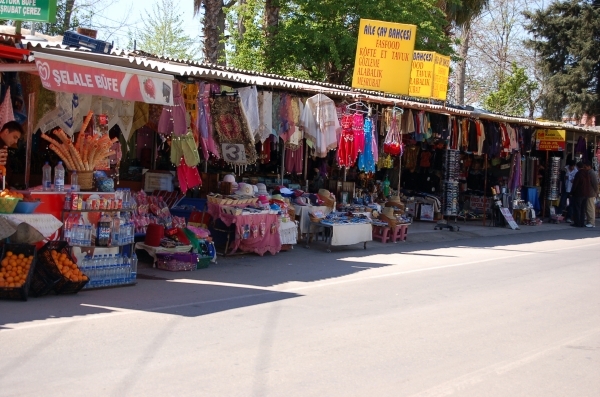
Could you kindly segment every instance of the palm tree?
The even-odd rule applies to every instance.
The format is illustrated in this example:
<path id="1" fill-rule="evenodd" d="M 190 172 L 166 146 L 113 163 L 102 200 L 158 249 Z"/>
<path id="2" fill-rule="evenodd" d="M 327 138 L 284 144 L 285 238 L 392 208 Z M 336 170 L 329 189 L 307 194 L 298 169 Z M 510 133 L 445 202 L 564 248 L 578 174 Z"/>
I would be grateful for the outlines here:
<path id="1" fill-rule="evenodd" d="M 459 105 L 464 105 L 464 100 L 466 68 L 466 63 L 469 47 L 469 42 L 471 31 L 471 24 L 474 19 L 482 13 L 489 4 L 489 0 L 463 0 L 459 3 L 453 2 L 449 2 L 442 0 L 438 5 L 446 14 L 446 18 L 449 23 L 449 27 L 459 27 L 461 32 L 460 39 L 460 45 L 458 53 L 460 59 L 457 66 L 457 81 L 456 86 L 457 98 Z"/>
<path id="2" fill-rule="evenodd" d="M 223 0 L 194 0 L 194 15 L 200 14 L 201 9 L 204 9 L 203 21 L 204 49 L 204 61 L 213 64 L 225 65 L 225 45 L 222 39 L 225 29 L 225 9 L 229 8 L 234 4 L 236 0 L 229 0 L 225 4 Z"/>

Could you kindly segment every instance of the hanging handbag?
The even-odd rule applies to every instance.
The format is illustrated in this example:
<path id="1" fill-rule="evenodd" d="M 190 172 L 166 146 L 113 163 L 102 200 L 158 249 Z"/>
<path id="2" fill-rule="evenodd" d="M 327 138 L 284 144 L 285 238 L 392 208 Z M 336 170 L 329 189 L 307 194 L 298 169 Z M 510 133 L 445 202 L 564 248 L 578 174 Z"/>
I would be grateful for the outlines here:
<path id="1" fill-rule="evenodd" d="M 392 117 L 391 124 L 384 141 L 383 149 L 384 153 L 394 156 L 401 156 L 403 151 L 403 146 L 398 126 L 398 122 L 396 117 Z"/>

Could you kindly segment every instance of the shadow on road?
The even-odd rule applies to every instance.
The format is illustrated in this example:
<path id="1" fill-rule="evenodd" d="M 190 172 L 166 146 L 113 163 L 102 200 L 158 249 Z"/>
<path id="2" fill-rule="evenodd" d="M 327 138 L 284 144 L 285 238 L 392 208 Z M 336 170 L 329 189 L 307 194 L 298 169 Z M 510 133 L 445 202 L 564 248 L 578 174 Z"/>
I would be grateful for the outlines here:
<path id="1" fill-rule="evenodd" d="M 442 248 L 464 248 L 481 250 L 482 259 L 488 250 L 527 253 L 531 252 L 523 245 L 536 242 L 560 242 L 563 246 L 575 241 L 588 240 L 593 244 L 600 244 L 600 230 L 596 229 L 571 229 L 490 237 L 457 239 L 452 241 L 435 241 L 419 243 L 369 243 L 367 250 L 363 250 L 361 245 L 337 248 L 331 253 L 326 253 L 324 244 L 314 243 L 308 250 L 300 243 L 295 249 L 272 256 L 267 254 L 263 257 L 253 255 L 219 258 L 218 264 L 212 264 L 209 268 L 191 272 L 166 272 L 146 266 L 139 269 L 140 278 L 136 287 L 83 291 L 76 295 L 48 296 L 40 298 L 30 298 L 29 302 L 0 301 L 0 331 L 12 328 L 15 324 L 30 326 L 46 321 L 67 321 L 88 316 L 114 315 L 120 312 L 136 311 L 162 313 L 178 316 L 193 317 L 299 297 L 303 295 L 274 290 L 283 286 L 298 287 L 316 281 L 338 278 L 374 269 L 415 261 L 433 263 L 437 260 L 457 258 L 456 256 L 436 253 L 431 251 Z"/>

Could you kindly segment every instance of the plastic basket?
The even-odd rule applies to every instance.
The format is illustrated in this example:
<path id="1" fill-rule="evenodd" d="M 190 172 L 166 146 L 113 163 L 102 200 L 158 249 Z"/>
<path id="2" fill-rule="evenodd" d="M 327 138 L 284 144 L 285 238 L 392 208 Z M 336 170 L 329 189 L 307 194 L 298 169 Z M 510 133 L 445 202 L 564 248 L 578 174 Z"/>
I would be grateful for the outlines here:
<path id="1" fill-rule="evenodd" d="M 64 45 L 76 47 L 83 47 L 88 49 L 95 53 L 106 54 L 110 54 L 113 46 L 112 44 L 107 42 L 82 35 L 72 31 L 66 31 L 63 36 L 62 44 Z"/>
<path id="2" fill-rule="evenodd" d="M 2 197 L 4 198 L 0 198 L 0 213 L 8 214 L 12 214 L 14 211 L 17 205 L 21 199 L 9 197 Z"/>
<path id="3" fill-rule="evenodd" d="M 26 301 L 28 297 L 30 287 L 36 264 L 36 248 L 34 245 L 16 244 L 5 244 L 2 251 L 2 259 L 3 261 L 7 252 L 11 252 L 15 254 L 22 254 L 26 257 L 33 256 L 33 259 L 26 277 L 25 283 L 19 287 L 0 287 L 0 299 L 15 300 L 21 300 Z M 5 266 L 0 264 L 0 272 L 4 273 L 3 270 Z"/>
<path id="4" fill-rule="evenodd" d="M 38 200 L 38 201 L 27 202 L 23 201 L 19 201 L 16 206 L 14 210 L 14 213 L 21 214 L 30 214 L 34 213 L 36 209 L 41 203 L 42 202 Z"/>
<path id="5" fill-rule="evenodd" d="M 31 295 L 36 296 L 41 296 L 53 291 L 57 294 L 73 294 L 79 292 L 89 281 L 89 277 L 85 281 L 74 282 L 63 275 L 59 270 L 50 252 L 54 250 L 61 254 L 66 254 L 69 259 L 73 260 L 69 248 L 68 243 L 64 241 L 54 241 L 46 244 L 38 253 L 38 259 L 36 269 L 34 275 L 34 281 L 30 290 Z"/>

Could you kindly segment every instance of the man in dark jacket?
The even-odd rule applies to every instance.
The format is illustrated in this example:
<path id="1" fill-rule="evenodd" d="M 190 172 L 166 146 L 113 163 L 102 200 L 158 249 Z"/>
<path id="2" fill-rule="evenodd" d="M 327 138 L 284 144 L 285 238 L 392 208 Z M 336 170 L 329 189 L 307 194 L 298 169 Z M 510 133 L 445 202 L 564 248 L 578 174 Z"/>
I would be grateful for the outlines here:
<path id="1" fill-rule="evenodd" d="M 573 199 L 573 222 L 572 226 L 579 227 L 585 227 L 585 221 L 587 201 L 592 189 L 589 172 L 585 171 L 586 172 L 577 172 L 573 181 L 571 192 Z M 584 165 L 581 161 L 577 165 L 578 169 L 582 170 Z"/>
<path id="2" fill-rule="evenodd" d="M 591 167 L 591 163 L 588 161 L 584 163 L 585 171 L 586 169 L 590 176 L 590 183 L 591 187 L 588 198 L 586 202 L 586 216 L 587 222 L 586 227 L 595 227 L 595 201 L 598 194 L 599 187 L 598 184 L 598 173 Z"/>

